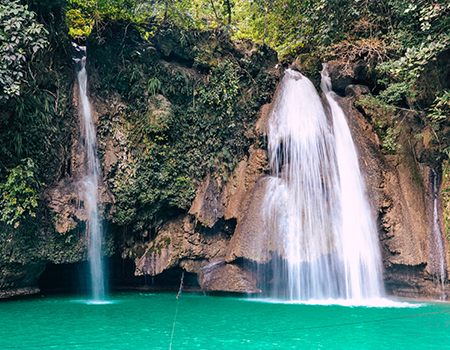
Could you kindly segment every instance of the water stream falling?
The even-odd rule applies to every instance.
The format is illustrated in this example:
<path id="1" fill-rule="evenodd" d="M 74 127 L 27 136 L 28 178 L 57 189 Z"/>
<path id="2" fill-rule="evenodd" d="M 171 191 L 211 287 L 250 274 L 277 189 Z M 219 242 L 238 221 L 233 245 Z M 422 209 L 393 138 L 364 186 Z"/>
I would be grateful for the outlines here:
<path id="1" fill-rule="evenodd" d="M 276 94 L 269 120 L 268 145 L 272 175 L 268 180 L 262 215 L 265 219 L 266 235 L 273 237 L 272 242 L 280 242 L 272 261 L 271 274 L 273 279 L 270 293 L 273 298 L 295 301 L 342 299 L 358 301 L 381 297 L 383 293 L 381 278 L 381 262 L 375 224 L 365 197 L 365 186 L 359 168 L 357 155 L 344 113 L 332 96 L 330 80 L 325 70 L 322 75 L 322 87 L 329 105 L 328 112 L 311 82 L 299 72 L 288 69 Z"/>
<path id="2" fill-rule="evenodd" d="M 92 119 L 91 106 L 87 94 L 87 73 L 85 68 L 86 62 L 86 47 L 74 45 L 78 51 L 82 51 L 83 55 L 82 59 L 75 59 L 80 65 L 80 69 L 77 74 L 80 96 L 82 117 L 84 121 L 84 143 L 86 155 L 87 171 L 87 175 L 80 184 L 80 187 L 85 201 L 84 205 L 88 215 L 87 231 L 89 235 L 89 248 L 90 284 L 93 302 L 101 302 L 105 300 L 106 296 L 106 283 L 104 275 L 104 264 L 102 254 L 102 232 L 99 220 L 98 207 L 98 180 L 100 172 L 99 163 L 97 155 L 96 136 L 95 130 Z"/>
<path id="3" fill-rule="evenodd" d="M 430 239 L 431 250 L 433 253 L 431 257 L 431 268 L 433 272 L 441 284 L 442 292 L 444 292 L 445 288 L 446 272 L 446 268 L 445 247 L 441 230 L 440 226 L 440 222 L 438 210 L 438 200 L 439 188 L 438 184 L 439 182 L 438 175 L 435 169 L 431 168 L 430 175 L 430 185 L 432 189 L 433 210 L 432 217 L 432 236 Z"/>

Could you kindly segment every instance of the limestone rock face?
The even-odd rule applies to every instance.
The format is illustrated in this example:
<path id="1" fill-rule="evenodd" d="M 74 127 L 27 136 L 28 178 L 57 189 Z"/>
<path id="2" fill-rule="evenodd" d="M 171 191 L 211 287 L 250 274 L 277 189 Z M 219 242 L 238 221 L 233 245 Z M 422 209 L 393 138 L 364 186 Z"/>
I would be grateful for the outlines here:
<path id="1" fill-rule="evenodd" d="M 194 273 L 198 273 L 201 268 L 209 263 L 224 260 L 229 238 L 227 232 L 230 228 L 226 222 L 216 232 L 200 227 L 196 227 L 195 223 L 190 215 L 183 215 L 175 219 L 166 223 L 153 241 L 139 246 L 135 246 L 124 253 L 124 258 L 128 255 L 132 257 L 138 249 L 141 251 L 135 259 L 136 268 L 135 275 L 150 275 L 155 276 L 171 268 L 179 266 L 188 272 Z"/>
<path id="2" fill-rule="evenodd" d="M 219 219 L 223 217 L 225 212 L 226 198 L 225 191 L 221 191 L 222 183 L 222 178 L 216 178 L 212 179 L 209 173 L 205 180 L 199 187 L 197 191 L 196 197 L 189 211 L 189 214 L 195 215 L 196 218 L 207 227 L 212 228 Z"/>
<path id="3" fill-rule="evenodd" d="M 231 219 L 240 219 L 243 214 L 242 209 L 247 205 L 248 195 L 257 184 L 258 180 L 265 174 L 268 169 L 267 152 L 252 145 L 249 150 L 249 157 L 239 163 L 229 181 L 225 183 L 222 178 L 218 177 L 212 179 L 210 174 L 198 188 L 195 199 L 189 211 L 196 219 L 206 226 L 212 228 L 220 218 Z"/>
<path id="4" fill-rule="evenodd" d="M 23 266 L 18 263 L 15 269 L 12 265 L 6 270 L 2 270 L 0 276 L 0 299 L 5 298 L 34 294 L 41 292 L 37 285 L 37 281 L 45 268 L 46 264 L 42 262 L 36 262 Z"/>
<path id="5" fill-rule="evenodd" d="M 231 240 L 226 259 L 227 262 L 232 262 L 240 258 L 259 263 L 266 263 L 271 259 L 270 255 L 271 249 L 276 243 L 272 238 L 267 236 L 261 214 L 263 207 L 266 188 L 266 182 L 262 178 L 251 191 L 247 195 L 245 203 L 242 207 L 241 215 L 234 234 Z"/>
<path id="6" fill-rule="evenodd" d="M 235 222 L 244 227 L 248 227 L 251 221 L 245 219 L 251 216 L 247 213 L 249 206 L 254 207 L 253 193 L 261 193 L 261 179 L 268 169 L 267 152 L 253 145 L 249 150 L 249 156 L 239 163 L 226 183 L 220 176 L 208 175 L 198 188 L 196 197 L 187 215 L 166 223 L 153 241 L 144 245 L 139 249 L 144 252 L 135 259 L 136 268 L 135 275 L 155 275 L 160 274 L 167 270 L 178 266 L 188 272 L 197 273 L 200 286 L 205 290 L 253 293 L 259 291 L 255 277 L 248 269 L 234 264 L 230 265 L 225 262 L 235 260 L 228 257 L 231 237 L 233 234 L 233 241 L 239 240 L 240 235 L 244 234 L 244 229 L 239 230 L 240 234 L 233 233 L 235 229 Z M 244 245 L 232 243 L 238 249 L 245 250 Z M 134 247 L 127 251 L 124 256 L 133 254 Z M 205 271 L 205 266 L 215 266 L 216 263 L 221 263 L 213 269 L 207 268 Z M 261 230 L 254 228 L 254 234 L 258 234 Z"/>
<path id="7" fill-rule="evenodd" d="M 256 287 L 257 283 L 257 280 L 254 274 L 251 270 L 244 267 L 232 264 L 226 264 L 222 262 L 222 263 L 209 264 L 200 270 L 198 280 L 201 287 L 204 291 L 220 291 L 227 292 L 250 293 L 261 293 L 260 289 Z"/>

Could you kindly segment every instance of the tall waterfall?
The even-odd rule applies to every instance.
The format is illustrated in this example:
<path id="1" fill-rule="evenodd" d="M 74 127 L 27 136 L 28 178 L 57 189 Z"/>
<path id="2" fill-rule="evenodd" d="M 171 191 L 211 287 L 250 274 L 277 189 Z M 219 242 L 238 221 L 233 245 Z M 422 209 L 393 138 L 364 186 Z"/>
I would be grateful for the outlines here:
<path id="1" fill-rule="evenodd" d="M 90 277 L 90 285 L 92 292 L 92 301 L 99 302 L 104 300 L 106 296 L 106 283 L 104 275 L 104 264 L 102 254 L 102 232 L 99 220 L 98 209 L 98 180 L 100 172 L 99 163 L 97 155 L 96 136 L 95 130 L 92 119 L 91 106 L 87 94 L 87 73 L 85 68 L 86 62 L 86 48 L 81 46 L 74 45 L 78 51 L 83 51 L 83 57 L 75 60 L 80 63 L 80 69 L 77 74 L 80 96 L 82 110 L 80 111 L 84 121 L 84 143 L 86 155 L 87 170 L 87 174 L 85 178 L 80 184 L 85 202 L 85 208 L 88 213 L 88 220 L 87 231 L 89 234 L 88 251 L 89 255 Z"/>
<path id="2" fill-rule="evenodd" d="M 324 104 L 310 81 L 299 72 L 287 70 L 277 92 L 269 120 L 268 143 L 270 163 L 272 174 L 268 180 L 262 214 L 265 219 L 266 235 L 273 237 L 272 241 L 279 242 L 272 259 L 271 274 L 272 282 L 271 297 L 297 301 L 337 299 L 363 300 L 382 296 L 381 263 L 376 228 L 365 195 L 365 187 L 360 172 L 356 150 L 343 112 L 332 96 L 330 80 L 325 71 L 322 75 L 322 87 L 331 110 L 327 112 Z"/>

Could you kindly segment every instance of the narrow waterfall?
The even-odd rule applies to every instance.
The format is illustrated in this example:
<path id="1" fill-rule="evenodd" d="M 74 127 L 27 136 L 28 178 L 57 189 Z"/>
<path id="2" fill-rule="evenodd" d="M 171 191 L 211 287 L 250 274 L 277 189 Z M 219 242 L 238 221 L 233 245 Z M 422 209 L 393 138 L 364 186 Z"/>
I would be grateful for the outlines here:
<path id="1" fill-rule="evenodd" d="M 442 291 L 445 289 L 446 271 L 446 266 L 445 247 L 440 225 L 440 220 L 438 212 L 438 194 L 440 189 L 438 185 L 439 181 L 438 175 L 435 169 L 431 168 L 430 175 L 430 184 L 432 191 L 432 199 L 433 203 L 432 214 L 432 237 L 430 237 L 431 253 L 432 251 L 431 262 L 431 266 L 432 272 L 441 283 Z"/>
<path id="2" fill-rule="evenodd" d="M 355 147 L 343 112 L 333 98 L 329 78 L 323 73 L 322 86 L 332 112 L 327 114 L 324 104 L 310 81 L 300 73 L 289 69 L 285 73 L 274 100 L 272 113 L 269 118 L 268 147 L 272 174 L 267 183 L 262 216 L 265 220 L 266 234 L 277 247 L 272 248 L 273 253 L 270 275 L 272 279 L 270 293 L 273 298 L 295 301 L 338 299 L 360 300 L 381 297 L 383 293 L 381 278 L 381 263 L 376 228 L 364 195 L 364 183 L 360 173 Z"/>
<path id="3" fill-rule="evenodd" d="M 364 299 L 381 296 L 383 292 L 381 280 L 381 258 L 378 243 L 378 236 L 374 218 L 371 213 L 369 205 L 365 197 L 365 184 L 360 171 L 356 149 L 343 111 L 333 97 L 331 89 L 331 80 L 328 74 L 327 68 L 325 65 L 322 75 L 321 87 L 331 108 L 333 119 L 333 124 L 336 146 L 336 154 L 340 183 L 340 195 L 342 224 L 341 228 L 342 246 L 345 265 L 346 299 Z"/>
<path id="4" fill-rule="evenodd" d="M 99 163 L 97 155 L 96 134 L 92 119 L 91 106 L 87 94 L 87 74 L 85 66 L 86 64 L 86 47 L 74 45 L 78 51 L 82 51 L 84 57 L 75 60 L 80 63 L 80 69 L 77 74 L 81 104 L 81 112 L 84 122 L 84 143 L 86 155 L 87 175 L 80 184 L 82 196 L 85 200 L 85 208 L 88 213 L 88 219 L 87 230 L 89 237 L 88 246 L 90 273 L 90 285 L 92 292 L 92 301 L 99 302 L 104 300 L 106 296 L 106 283 L 104 275 L 104 264 L 102 254 L 102 232 L 99 220 L 98 207 L 98 180 L 100 172 Z"/>

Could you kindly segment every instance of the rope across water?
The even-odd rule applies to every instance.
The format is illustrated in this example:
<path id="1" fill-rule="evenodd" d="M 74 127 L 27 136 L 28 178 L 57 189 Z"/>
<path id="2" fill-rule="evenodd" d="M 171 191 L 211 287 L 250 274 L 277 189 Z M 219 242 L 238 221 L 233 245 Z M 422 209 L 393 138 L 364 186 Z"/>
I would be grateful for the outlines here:
<path id="1" fill-rule="evenodd" d="M 172 331 L 171 335 L 171 339 L 169 349 L 170 350 L 172 349 L 173 339 L 176 322 L 178 312 L 179 304 L 179 298 L 182 292 L 184 277 L 184 270 L 182 273 L 179 290 L 177 295 L 176 297 L 177 301 L 175 314 L 174 318 Z"/>

